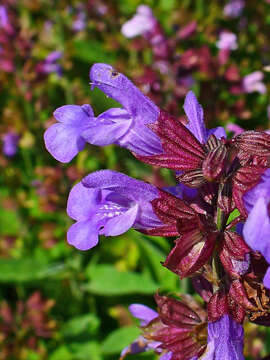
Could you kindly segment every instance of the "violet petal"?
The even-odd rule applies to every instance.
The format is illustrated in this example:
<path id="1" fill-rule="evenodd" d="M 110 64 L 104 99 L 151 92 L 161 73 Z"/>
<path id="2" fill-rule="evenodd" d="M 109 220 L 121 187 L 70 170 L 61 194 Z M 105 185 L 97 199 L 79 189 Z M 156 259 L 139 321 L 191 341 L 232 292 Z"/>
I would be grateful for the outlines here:
<path id="1" fill-rule="evenodd" d="M 133 206 L 127 211 L 123 214 L 116 216 L 111 219 L 107 221 L 102 230 L 101 234 L 103 234 L 106 236 L 117 236 L 124 233 L 130 229 L 133 225 L 137 217 L 139 208 L 137 204 Z"/>
<path id="2" fill-rule="evenodd" d="M 205 143 L 207 139 L 207 135 L 205 126 L 203 118 L 203 110 L 200 104 L 199 104 L 195 95 L 192 91 L 189 91 L 187 95 L 186 96 L 184 104 L 184 110 L 187 116 L 189 121 L 187 125 L 186 126 L 193 134 L 199 141 L 201 143 Z"/>
<path id="3" fill-rule="evenodd" d="M 69 244 L 74 246 L 75 247 L 80 250 L 88 250 L 97 245 L 98 241 L 98 235 L 99 227 L 97 223 L 88 220 L 84 221 L 81 221 L 77 222 L 70 227 L 67 233 L 67 240 Z"/>

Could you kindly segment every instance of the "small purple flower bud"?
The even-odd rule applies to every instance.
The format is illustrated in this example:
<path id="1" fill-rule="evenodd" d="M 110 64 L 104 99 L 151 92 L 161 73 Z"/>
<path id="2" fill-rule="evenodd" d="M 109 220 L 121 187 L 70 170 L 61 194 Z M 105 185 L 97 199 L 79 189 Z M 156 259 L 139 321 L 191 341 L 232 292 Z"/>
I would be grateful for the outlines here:
<path id="1" fill-rule="evenodd" d="M 17 152 L 18 143 L 19 139 L 19 135 L 13 132 L 8 132 L 10 133 L 5 134 L 3 138 L 3 146 L 2 150 L 4 154 L 8 157 L 13 157 Z"/>
<path id="2" fill-rule="evenodd" d="M 245 92 L 250 93 L 254 92 L 258 92 L 262 94 L 266 93 L 267 90 L 265 85 L 263 82 L 264 74 L 260 71 L 256 71 L 254 72 L 253 72 L 243 78 L 243 88 Z"/>

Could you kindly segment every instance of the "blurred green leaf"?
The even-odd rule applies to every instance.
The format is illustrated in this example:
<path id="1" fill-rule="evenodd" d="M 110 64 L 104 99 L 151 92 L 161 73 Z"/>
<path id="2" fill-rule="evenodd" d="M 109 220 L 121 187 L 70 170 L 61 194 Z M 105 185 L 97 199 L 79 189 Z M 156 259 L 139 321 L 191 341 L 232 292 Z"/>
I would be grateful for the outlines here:
<path id="1" fill-rule="evenodd" d="M 94 342 L 87 342 L 85 343 L 71 343 L 70 346 L 71 351 L 73 355 L 72 359 L 75 360 L 90 360 L 88 359 L 95 360 L 102 360 L 100 352 L 100 347 L 98 343 Z"/>
<path id="2" fill-rule="evenodd" d="M 15 211 L 4 209 L 0 206 L 0 234 L 3 235 L 11 235 L 9 236 L 15 235 L 19 236 L 18 235 L 21 224 L 18 215 Z"/>
<path id="3" fill-rule="evenodd" d="M 110 265 L 96 265 L 88 268 L 87 275 L 91 278 L 91 282 L 85 285 L 85 289 L 95 294 L 108 296 L 113 295 L 121 295 L 134 293 L 143 294 L 153 294 L 157 290 L 158 286 L 154 281 L 145 276 L 136 273 L 130 272 L 120 272 L 114 267 Z"/>
<path id="4" fill-rule="evenodd" d="M 9 282 L 21 282 L 34 281 L 44 279 L 50 277 L 54 277 L 62 273 L 65 269 L 65 265 L 60 263 L 49 264 L 43 264 L 36 260 L 31 258 L 26 258 L 22 259 L 0 259 L 0 282 L 4 283 Z"/>
<path id="5" fill-rule="evenodd" d="M 63 336 L 68 337 L 73 337 L 77 336 L 81 334 L 89 334 L 96 333 L 94 332 L 98 329 L 100 322 L 100 321 L 95 315 L 91 314 L 86 314 L 88 315 L 84 315 L 76 317 L 70 320 L 64 324 L 64 327 L 62 332 Z"/>
<path id="6" fill-rule="evenodd" d="M 57 349 L 49 356 L 49 360 L 63 360 L 61 359 L 68 360 L 74 360 L 74 358 L 73 356 L 66 345 L 62 345 L 64 346 L 61 346 Z"/>
<path id="7" fill-rule="evenodd" d="M 90 41 L 92 42 L 80 40 L 76 40 L 75 42 L 74 40 L 74 47 L 75 57 L 91 65 L 91 63 L 100 62 L 109 63 L 113 63 L 115 59 L 115 55 L 111 52 L 106 51 L 103 46 L 102 42 L 98 42 L 93 40 Z"/>
<path id="8" fill-rule="evenodd" d="M 148 352 L 140 353 L 141 354 L 127 355 L 125 359 L 126 360 L 157 360 L 159 359 L 159 355 L 156 354 L 152 351 L 146 351 Z"/>
<path id="9" fill-rule="evenodd" d="M 109 335 L 104 341 L 102 345 L 101 349 L 104 354 L 114 354 L 118 353 L 120 354 L 123 349 L 127 346 L 131 344 L 139 335 L 140 331 L 138 327 L 133 326 L 131 327 L 124 327 L 116 330 Z"/>
<path id="10" fill-rule="evenodd" d="M 27 351 L 27 360 L 40 360 L 40 354 L 38 354 L 38 353 L 31 350 Z"/>
<path id="11" fill-rule="evenodd" d="M 172 11 L 176 4 L 176 0 L 160 0 L 159 2 L 160 10 L 165 11 L 165 12 L 168 11 Z"/>
<path id="12" fill-rule="evenodd" d="M 84 342 L 80 343 L 71 343 L 67 345 L 64 345 L 57 349 L 50 355 L 49 360 L 90 360 L 88 359 L 95 360 L 102 360 L 100 353 L 100 349 L 99 345 L 95 342 L 90 342 L 82 343 Z"/>
<path id="13" fill-rule="evenodd" d="M 166 253 L 160 250 L 156 245 L 151 243 L 151 238 L 141 235 L 136 238 L 136 240 L 141 250 L 141 257 L 145 258 L 145 262 L 149 265 L 154 273 L 157 280 L 162 288 L 171 291 L 175 290 L 179 290 L 179 286 L 178 277 L 167 269 L 161 265 L 161 261 L 164 261 L 166 257 Z"/>

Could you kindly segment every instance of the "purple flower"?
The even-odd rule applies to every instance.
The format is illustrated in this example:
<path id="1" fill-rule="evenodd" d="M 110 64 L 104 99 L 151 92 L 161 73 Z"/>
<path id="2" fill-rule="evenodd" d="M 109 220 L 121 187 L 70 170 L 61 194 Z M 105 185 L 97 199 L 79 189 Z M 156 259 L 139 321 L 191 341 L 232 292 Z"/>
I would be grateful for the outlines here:
<path id="1" fill-rule="evenodd" d="M 218 48 L 224 50 L 236 50 L 238 46 L 237 43 L 237 37 L 234 33 L 226 31 L 224 31 L 220 33 L 219 39 L 216 45 L 217 45 Z"/>
<path id="2" fill-rule="evenodd" d="M 156 25 L 157 21 L 153 14 L 151 8 L 146 5 L 142 5 L 138 6 L 137 11 L 133 18 L 123 24 L 121 31 L 124 36 L 128 38 L 131 38 L 140 35 L 144 35 L 152 31 L 153 29 Z"/>
<path id="3" fill-rule="evenodd" d="M 93 65 L 90 71 L 90 79 L 92 83 L 92 87 L 97 87 L 110 97 L 122 104 L 124 109 L 115 109 L 107 113 L 106 116 L 100 117 L 101 121 L 97 121 L 93 131 L 89 131 L 83 135 L 85 140 L 94 145 L 93 136 L 100 136 L 101 139 L 107 132 L 111 134 L 110 139 L 108 136 L 106 144 L 112 143 L 117 144 L 130 150 L 139 155 L 152 155 L 162 153 L 161 141 L 155 133 L 149 129 L 148 125 L 155 122 L 158 118 L 159 114 L 159 109 L 151 100 L 141 93 L 139 89 L 124 75 L 114 70 L 110 65 L 98 63 Z"/>
<path id="4" fill-rule="evenodd" d="M 37 69 L 38 72 L 44 74 L 56 73 L 59 76 L 63 75 L 62 74 L 62 67 L 57 62 L 62 56 L 62 52 L 60 51 L 52 51 L 45 59 L 45 60 L 38 64 Z"/>
<path id="5" fill-rule="evenodd" d="M 263 82 L 264 74 L 260 71 L 256 71 L 254 72 L 253 72 L 243 78 L 243 88 L 245 92 L 250 93 L 254 92 L 258 92 L 262 94 L 266 93 L 267 90 L 265 85 Z"/>
<path id="6" fill-rule="evenodd" d="M 102 170 L 91 174 L 84 178 L 81 182 L 74 186 L 69 195 L 67 206 L 67 214 L 77 222 L 70 227 L 67 235 L 68 243 L 81 250 L 87 250 L 97 245 L 99 235 L 112 236 L 116 236 L 122 234 L 132 227 L 138 229 L 143 229 L 156 227 L 162 225 L 160 221 L 153 212 L 150 201 L 158 197 L 158 191 L 154 186 L 132 178 L 120 173 L 109 170 Z"/>
<path id="7" fill-rule="evenodd" d="M 13 132 L 8 132 L 10 133 L 5 134 L 3 138 L 3 147 L 2 149 L 4 154 L 9 157 L 13 157 L 16 154 L 18 145 L 19 137 L 19 135 Z"/>
<path id="8" fill-rule="evenodd" d="M 226 137 L 226 133 L 224 128 L 220 127 L 214 128 L 209 130 L 205 128 L 203 110 L 197 99 L 195 95 L 192 91 L 189 91 L 185 99 L 184 106 L 184 110 L 188 119 L 188 123 L 186 126 L 192 133 L 202 144 L 206 143 L 210 135 L 213 134 L 218 138 Z"/>
<path id="9" fill-rule="evenodd" d="M 225 16 L 232 18 L 235 18 L 240 16 L 242 12 L 245 5 L 245 4 L 244 0 L 229 0 L 227 4 L 226 4 L 224 8 L 224 12 Z"/>
<path id="10" fill-rule="evenodd" d="M 270 265 L 270 241 L 269 243 L 270 235 L 270 169 L 267 169 L 263 175 L 259 184 L 246 193 L 243 198 L 246 209 L 249 214 L 243 228 L 243 235 L 246 242 L 254 251 L 260 251 Z M 264 278 L 264 285 L 268 288 L 270 288 L 270 269 L 269 267 Z"/>
<path id="11" fill-rule="evenodd" d="M 55 110 L 54 115 L 58 123 L 54 124 L 47 129 L 44 135 L 45 145 L 47 149 L 56 160 L 66 163 L 72 160 L 77 154 L 80 151 L 85 147 L 85 141 L 81 135 L 83 131 L 87 129 L 89 124 L 94 118 L 94 114 L 90 105 L 84 105 L 80 106 L 74 105 L 66 105 Z"/>
<path id="12" fill-rule="evenodd" d="M 225 315 L 217 321 L 208 323 L 208 345 L 205 353 L 202 355 L 201 360 L 244 360 L 243 351 L 243 342 L 244 334 L 243 327 L 232 319 L 229 315 Z"/>

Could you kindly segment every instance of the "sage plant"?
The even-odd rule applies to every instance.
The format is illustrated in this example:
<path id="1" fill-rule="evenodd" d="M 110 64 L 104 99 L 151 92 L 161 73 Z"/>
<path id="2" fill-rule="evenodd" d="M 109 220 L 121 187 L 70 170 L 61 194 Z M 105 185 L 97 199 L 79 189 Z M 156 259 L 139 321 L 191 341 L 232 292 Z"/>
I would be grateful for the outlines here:
<path id="1" fill-rule="evenodd" d="M 65 105 L 54 112 L 57 122 L 45 132 L 45 143 L 49 152 L 59 161 L 68 162 L 88 143 L 101 146 L 113 144 L 127 148 L 140 161 L 157 167 L 173 170 L 178 184 L 172 188 L 160 188 L 111 170 L 101 170 L 88 175 L 70 191 L 67 208 L 68 215 L 76 221 L 68 231 L 68 242 L 80 250 L 88 250 L 97 244 L 99 235 L 116 236 L 123 233 L 132 227 L 138 231 L 153 236 L 174 237 L 174 245 L 162 265 L 181 279 L 190 277 L 195 290 L 205 302 L 205 306 L 199 305 L 191 296 L 183 294 L 180 299 L 156 294 L 157 312 L 141 304 L 133 304 L 130 308 L 132 314 L 141 321 L 142 335 L 121 353 L 123 359 L 127 353 L 136 353 L 152 349 L 164 360 L 193 360 L 197 359 L 234 360 L 244 359 L 243 350 L 244 337 L 243 320 L 266 326 L 270 325 L 269 281 L 270 246 L 270 134 L 253 130 L 241 132 L 231 139 L 227 138 L 224 128 L 207 129 L 204 124 L 204 112 L 193 92 L 189 91 L 183 104 L 187 119 L 183 122 L 158 107 L 137 89 L 129 79 L 107 64 L 94 64 L 89 72 L 92 86 L 100 89 L 108 96 L 119 102 L 124 107 L 110 109 L 96 117 L 90 105 Z"/>

